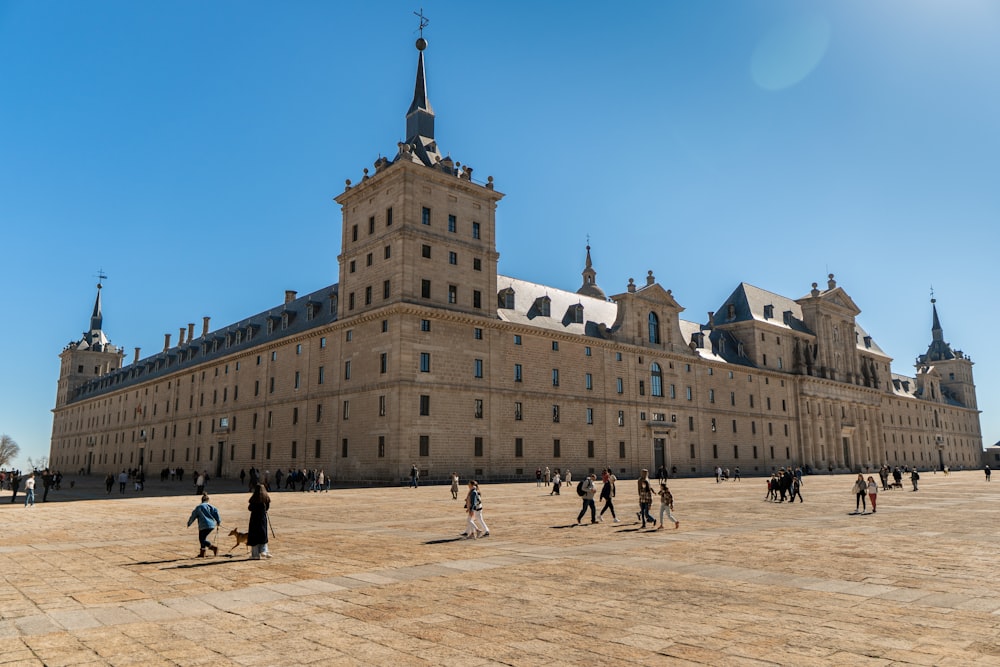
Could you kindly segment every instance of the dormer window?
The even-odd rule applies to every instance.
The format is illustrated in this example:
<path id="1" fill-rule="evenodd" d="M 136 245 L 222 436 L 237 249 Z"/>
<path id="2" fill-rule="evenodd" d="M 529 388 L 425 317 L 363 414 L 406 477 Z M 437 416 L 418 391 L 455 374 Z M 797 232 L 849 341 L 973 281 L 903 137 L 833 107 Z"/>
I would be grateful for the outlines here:
<path id="1" fill-rule="evenodd" d="M 736 308 L 735 304 L 728 304 L 727 309 L 727 320 L 734 320 L 736 317 Z"/>
<path id="2" fill-rule="evenodd" d="M 583 323 L 583 315 L 584 309 L 582 304 L 576 304 L 570 306 L 569 311 L 570 321 L 573 323 Z"/>
<path id="3" fill-rule="evenodd" d="M 535 304 L 535 308 L 539 315 L 547 317 L 551 316 L 551 299 L 547 296 L 543 296 L 536 299 Z"/>
<path id="4" fill-rule="evenodd" d="M 306 305 L 306 315 L 307 321 L 311 321 L 313 319 L 315 312 L 315 305 L 311 302 Z"/>
<path id="5" fill-rule="evenodd" d="M 235 344 L 238 345 L 242 342 L 242 334 L 243 336 L 242 330 L 237 330 L 235 333 Z"/>
<path id="6" fill-rule="evenodd" d="M 774 306 L 770 304 L 764 306 L 764 319 L 771 319 L 775 316 L 773 314 L 774 310 Z"/>
<path id="7" fill-rule="evenodd" d="M 515 293 L 512 288 L 508 287 L 498 293 L 498 307 L 505 309 L 513 310 L 515 307 Z"/>
<path id="8" fill-rule="evenodd" d="M 870 336 L 865 336 L 863 340 L 866 348 L 871 348 L 872 344 L 872 337 Z"/>
<path id="9" fill-rule="evenodd" d="M 267 321 L 266 330 L 267 334 L 269 334 L 273 333 L 274 327 L 274 321 L 272 318 L 268 318 Z"/>

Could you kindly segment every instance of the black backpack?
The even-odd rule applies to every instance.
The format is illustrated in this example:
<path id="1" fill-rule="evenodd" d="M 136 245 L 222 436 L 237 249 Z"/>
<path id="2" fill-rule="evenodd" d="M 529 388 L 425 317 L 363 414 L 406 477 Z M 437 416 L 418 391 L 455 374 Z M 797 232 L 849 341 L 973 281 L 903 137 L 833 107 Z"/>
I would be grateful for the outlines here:
<path id="1" fill-rule="evenodd" d="M 586 478 L 579 482 L 576 488 L 577 494 L 582 497 L 586 495 L 586 493 L 583 486 L 584 481 L 586 481 Z"/>

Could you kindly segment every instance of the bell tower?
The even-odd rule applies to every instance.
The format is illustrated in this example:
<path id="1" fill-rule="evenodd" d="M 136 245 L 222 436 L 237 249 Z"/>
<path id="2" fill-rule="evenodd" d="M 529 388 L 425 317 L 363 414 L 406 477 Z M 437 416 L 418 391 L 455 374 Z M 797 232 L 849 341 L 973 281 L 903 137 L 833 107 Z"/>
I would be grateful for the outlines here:
<path id="1" fill-rule="evenodd" d="M 72 399 L 75 391 L 85 383 L 122 367 L 124 353 L 122 349 L 111 344 L 103 331 L 102 296 L 103 283 L 98 281 L 96 298 L 90 321 L 89 330 L 84 332 L 80 340 L 69 343 L 60 355 L 61 364 L 57 390 L 56 409 L 63 407 Z M 98 273 L 99 281 L 103 281 L 107 277 L 102 273 Z"/>

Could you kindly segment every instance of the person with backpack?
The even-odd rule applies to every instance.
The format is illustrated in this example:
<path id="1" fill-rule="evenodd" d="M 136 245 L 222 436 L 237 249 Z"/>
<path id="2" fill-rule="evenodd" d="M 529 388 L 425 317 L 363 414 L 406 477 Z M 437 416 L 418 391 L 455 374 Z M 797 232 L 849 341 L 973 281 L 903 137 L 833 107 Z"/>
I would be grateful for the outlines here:
<path id="1" fill-rule="evenodd" d="M 591 474 L 579 482 L 577 489 L 577 493 L 582 499 L 582 507 L 575 523 L 580 524 L 589 507 L 591 517 L 591 523 L 598 523 L 594 498 L 596 492 L 595 475 Z"/>
<path id="2" fill-rule="evenodd" d="M 918 491 L 918 481 L 920 476 L 915 466 L 911 472 L 911 481 L 914 492 Z"/>

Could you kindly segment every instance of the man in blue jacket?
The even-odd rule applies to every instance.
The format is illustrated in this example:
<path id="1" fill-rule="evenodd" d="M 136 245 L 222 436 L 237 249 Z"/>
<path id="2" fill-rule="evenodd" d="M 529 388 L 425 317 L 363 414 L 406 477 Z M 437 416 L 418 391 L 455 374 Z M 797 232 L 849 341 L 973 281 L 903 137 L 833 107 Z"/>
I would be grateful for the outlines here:
<path id="1" fill-rule="evenodd" d="M 209 496 L 205 494 L 201 497 L 202 503 L 195 507 L 187 523 L 188 527 L 197 519 L 199 530 L 199 534 L 200 552 L 197 557 L 205 557 L 207 549 L 211 549 L 216 556 L 218 552 L 218 547 L 211 544 L 208 538 L 217 525 L 221 525 L 221 519 L 218 510 L 213 505 L 209 504 Z"/>

